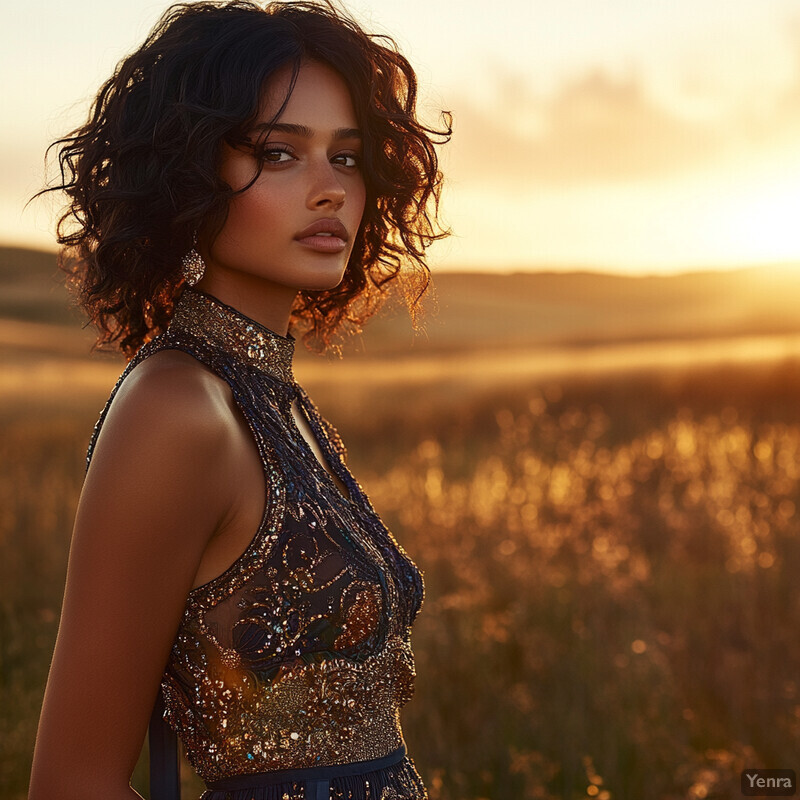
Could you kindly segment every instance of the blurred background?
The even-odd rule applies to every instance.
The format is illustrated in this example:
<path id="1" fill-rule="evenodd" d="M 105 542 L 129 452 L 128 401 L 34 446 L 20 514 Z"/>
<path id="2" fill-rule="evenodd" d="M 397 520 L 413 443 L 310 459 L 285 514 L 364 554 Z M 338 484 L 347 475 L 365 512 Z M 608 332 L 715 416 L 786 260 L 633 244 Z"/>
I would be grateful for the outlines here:
<path id="1" fill-rule="evenodd" d="M 739 774 L 745 767 L 798 768 L 800 741 L 798 678 L 800 443 L 800 13 L 796 0 L 606 0 L 406 1 L 354 0 L 347 5 L 370 30 L 392 34 L 419 72 L 421 113 L 432 123 L 443 108 L 454 112 L 454 140 L 441 151 L 447 182 L 441 211 L 455 235 L 431 249 L 434 283 L 422 336 L 397 302 L 344 347 L 344 359 L 318 357 L 298 346 L 295 373 L 347 443 L 349 465 L 394 534 L 424 571 L 427 598 L 414 630 L 417 694 L 403 711 L 406 741 L 434 800 L 739 798 Z M 0 797 L 25 798 L 37 720 L 58 623 L 71 532 L 92 428 L 125 362 L 111 353 L 90 353 L 93 334 L 69 302 L 56 266 L 53 226 L 62 198 L 24 202 L 54 176 L 42 162 L 47 144 L 81 122 L 94 93 L 121 57 L 139 44 L 168 3 L 33 0 L 4 8 L 0 55 L 5 81 L 0 146 L 0 731 Z M 146 744 L 132 784 L 147 798 Z M 202 786 L 184 764 L 185 798 L 199 796 Z"/>

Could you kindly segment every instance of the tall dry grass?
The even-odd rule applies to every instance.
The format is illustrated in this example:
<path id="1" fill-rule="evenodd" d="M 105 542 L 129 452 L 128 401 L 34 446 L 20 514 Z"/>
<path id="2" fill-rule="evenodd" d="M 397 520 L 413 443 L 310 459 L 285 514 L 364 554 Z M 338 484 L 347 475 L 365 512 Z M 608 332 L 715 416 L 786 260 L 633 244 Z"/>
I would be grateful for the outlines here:
<path id="1" fill-rule="evenodd" d="M 800 617 L 798 506 L 800 495 L 800 364 L 573 379 L 465 393 L 460 385 L 432 384 L 409 392 L 399 388 L 308 387 L 323 412 L 337 424 L 350 451 L 350 465 L 384 519 L 426 574 L 426 600 L 413 632 L 418 674 L 416 694 L 403 713 L 406 741 L 434 800 L 573 798 L 738 798 L 739 773 L 745 766 L 796 767 L 800 743 L 797 624 Z M 0 414 L 2 466 L 0 517 L 0 796 L 24 798 L 37 717 L 56 629 L 69 537 L 93 415 L 85 409 L 70 414 L 32 413 L 22 406 Z M 145 797 L 146 755 L 134 775 L 134 785 Z M 187 778 L 186 798 L 199 786 Z"/>

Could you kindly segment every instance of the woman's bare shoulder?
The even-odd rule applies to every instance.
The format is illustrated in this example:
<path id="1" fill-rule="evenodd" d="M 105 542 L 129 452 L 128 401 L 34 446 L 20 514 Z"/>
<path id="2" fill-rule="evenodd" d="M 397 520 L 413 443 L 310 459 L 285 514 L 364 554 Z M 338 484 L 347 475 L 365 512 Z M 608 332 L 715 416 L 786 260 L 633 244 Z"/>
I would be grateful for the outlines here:
<path id="1" fill-rule="evenodd" d="M 161 487 L 170 486 L 174 497 L 173 506 L 204 488 L 207 492 L 203 506 L 203 525 L 193 528 L 205 542 L 230 515 L 236 488 L 229 479 L 231 464 L 236 461 L 235 444 L 238 431 L 230 388 L 224 380 L 190 354 L 176 350 L 164 350 L 153 354 L 136 366 L 123 381 L 112 402 L 95 443 L 84 489 L 88 500 L 129 491 L 140 493 L 144 504 L 152 497 L 154 483 Z"/>
<path id="2" fill-rule="evenodd" d="M 156 352 L 138 364 L 125 378 L 114 397 L 102 426 L 95 449 L 100 449 L 102 440 L 115 440 L 121 435 L 138 438 L 148 429 L 167 440 L 179 443 L 181 439 L 196 441 L 198 436 L 209 447 L 222 447 L 235 432 L 237 414 L 231 390 L 227 382 L 199 360 L 182 350 L 168 349 Z"/>
<path id="3" fill-rule="evenodd" d="M 190 411 L 220 412 L 229 407 L 230 390 L 227 383 L 207 366 L 189 353 L 176 349 L 165 349 L 152 354 L 133 369 L 120 388 L 118 396 L 132 395 L 134 399 L 156 399 L 160 397 L 172 407 L 177 404 L 183 409 Z"/>

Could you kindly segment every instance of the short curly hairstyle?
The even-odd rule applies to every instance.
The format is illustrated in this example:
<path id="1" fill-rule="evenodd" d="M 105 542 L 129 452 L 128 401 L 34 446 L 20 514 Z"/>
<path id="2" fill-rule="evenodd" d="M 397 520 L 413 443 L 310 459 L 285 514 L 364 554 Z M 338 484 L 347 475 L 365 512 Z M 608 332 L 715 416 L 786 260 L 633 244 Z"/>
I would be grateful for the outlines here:
<path id="1" fill-rule="evenodd" d="M 331 0 L 281 0 L 262 7 L 247 0 L 205 0 L 171 5 L 140 48 L 123 59 L 99 91 L 85 124 L 49 146 L 57 147 L 61 180 L 38 193 L 63 190 L 70 201 L 57 223 L 57 241 L 62 247 L 59 263 L 73 294 L 99 332 L 94 348 L 112 344 L 130 359 L 141 345 L 165 329 L 185 284 L 180 258 L 192 248 L 193 235 L 201 225 L 218 233 L 224 225 L 229 201 L 237 193 L 218 177 L 216 166 L 221 142 L 236 143 L 257 118 L 264 82 L 278 69 L 289 64 L 296 75 L 304 58 L 324 62 L 340 73 L 350 91 L 363 137 L 363 170 L 366 189 L 365 210 L 343 280 L 333 290 L 299 291 L 290 315 L 290 325 L 307 328 L 302 338 L 307 347 L 321 352 L 332 346 L 331 335 L 346 327 L 353 333 L 385 303 L 389 281 L 398 278 L 416 330 L 419 302 L 432 282 L 424 251 L 432 242 L 449 234 L 438 222 L 442 178 L 434 146 L 448 141 L 452 133 L 450 112 L 442 112 L 442 129 L 429 128 L 416 118 L 417 82 L 413 69 L 389 36 L 368 34 Z"/>

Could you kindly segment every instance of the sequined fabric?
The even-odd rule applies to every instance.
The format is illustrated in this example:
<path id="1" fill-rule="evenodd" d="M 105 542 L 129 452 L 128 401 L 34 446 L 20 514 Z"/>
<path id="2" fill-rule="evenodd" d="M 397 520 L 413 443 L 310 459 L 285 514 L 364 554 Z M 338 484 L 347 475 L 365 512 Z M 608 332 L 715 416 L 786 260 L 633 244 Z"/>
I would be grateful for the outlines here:
<path id="1" fill-rule="evenodd" d="M 188 759 L 206 783 L 242 774 L 346 763 L 383 757 L 403 744 L 399 710 L 413 695 L 415 672 L 410 629 L 424 599 L 423 575 L 378 517 L 363 489 L 346 467 L 346 450 L 334 427 L 324 419 L 292 373 L 295 338 L 280 336 L 209 294 L 188 287 L 181 296 L 167 331 L 143 345 L 121 374 L 95 427 L 87 455 L 87 469 L 101 427 L 118 388 L 136 365 L 163 348 L 188 352 L 226 381 L 249 426 L 260 454 L 265 478 L 265 503 L 262 521 L 247 549 L 222 575 L 190 592 L 162 682 L 166 703 L 165 718 L 178 734 Z M 424 800 L 428 794 L 410 756 L 375 775 L 331 779 L 331 800 Z M 298 429 L 290 408 L 295 398 L 328 463 L 350 495 L 345 497 Z M 290 784 L 245 793 L 257 800 L 301 800 L 303 788 Z M 207 791 L 204 800 L 246 800 L 243 795 Z"/>

